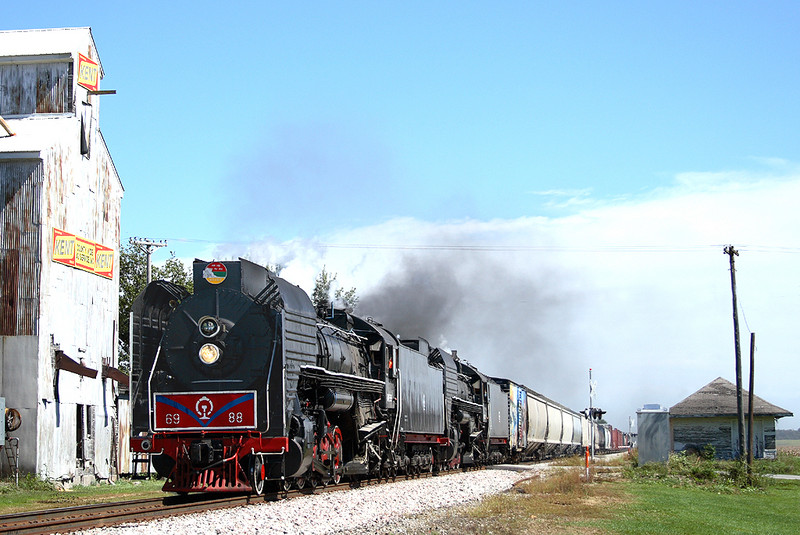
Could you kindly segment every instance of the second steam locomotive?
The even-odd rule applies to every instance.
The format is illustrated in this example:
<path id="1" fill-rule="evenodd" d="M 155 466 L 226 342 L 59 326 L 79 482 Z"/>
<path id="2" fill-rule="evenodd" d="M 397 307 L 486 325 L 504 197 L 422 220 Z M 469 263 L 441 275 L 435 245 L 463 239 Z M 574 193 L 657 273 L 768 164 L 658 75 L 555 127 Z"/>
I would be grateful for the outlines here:
<path id="1" fill-rule="evenodd" d="M 424 339 L 402 340 L 378 323 L 336 310 L 329 318 L 319 319 L 306 292 L 258 265 L 243 259 L 237 261 L 193 263 L 194 293 L 164 280 L 151 283 L 133 304 L 131 386 L 131 450 L 149 455 L 156 471 L 166 479 L 164 490 L 179 492 L 226 491 L 264 493 L 268 485 L 284 489 L 339 482 L 343 478 L 390 477 L 505 461 L 574 453 L 589 444 L 590 426 L 595 426 L 598 448 L 610 446 L 609 430 L 513 381 L 488 377 L 453 353 L 430 346 Z"/>

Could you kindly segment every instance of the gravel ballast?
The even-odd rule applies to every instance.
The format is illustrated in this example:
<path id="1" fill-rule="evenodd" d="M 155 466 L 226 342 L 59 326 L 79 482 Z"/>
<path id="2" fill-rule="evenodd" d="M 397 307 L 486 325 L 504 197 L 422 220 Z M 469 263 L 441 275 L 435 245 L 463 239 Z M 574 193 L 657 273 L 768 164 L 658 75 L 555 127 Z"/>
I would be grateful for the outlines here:
<path id="1" fill-rule="evenodd" d="M 508 490 L 516 481 L 536 475 L 545 468 L 539 464 L 520 471 L 493 469 L 454 473 L 430 478 L 407 480 L 398 479 L 395 483 L 370 486 L 343 491 L 297 497 L 292 499 L 150 521 L 145 523 L 124 525 L 78 532 L 87 535 L 110 534 L 161 533 L 193 535 L 201 534 L 319 534 L 342 533 L 370 534 L 383 531 L 402 532 L 408 517 L 430 511 L 479 501 L 482 497 Z"/>

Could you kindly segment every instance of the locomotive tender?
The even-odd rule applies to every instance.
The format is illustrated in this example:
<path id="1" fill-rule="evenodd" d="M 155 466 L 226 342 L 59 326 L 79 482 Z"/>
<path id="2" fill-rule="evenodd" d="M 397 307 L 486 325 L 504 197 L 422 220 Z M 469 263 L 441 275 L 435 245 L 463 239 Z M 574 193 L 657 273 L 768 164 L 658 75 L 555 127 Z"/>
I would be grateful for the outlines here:
<path id="1" fill-rule="evenodd" d="M 318 318 L 307 293 L 258 265 L 243 259 L 223 262 L 193 262 L 194 293 L 167 281 L 151 282 L 133 305 L 131 376 L 131 451 L 148 454 L 156 471 L 166 479 L 165 492 L 227 491 L 263 493 L 267 485 L 283 489 L 338 482 L 343 478 L 393 477 L 511 460 L 571 454 L 588 445 L 590 422 L 584 416 L 507 379 L 492 379 L 444 348 L 431 348 L 425 339 L 402 340 L 378 323 L 336 310 L 330 318 Z"/>

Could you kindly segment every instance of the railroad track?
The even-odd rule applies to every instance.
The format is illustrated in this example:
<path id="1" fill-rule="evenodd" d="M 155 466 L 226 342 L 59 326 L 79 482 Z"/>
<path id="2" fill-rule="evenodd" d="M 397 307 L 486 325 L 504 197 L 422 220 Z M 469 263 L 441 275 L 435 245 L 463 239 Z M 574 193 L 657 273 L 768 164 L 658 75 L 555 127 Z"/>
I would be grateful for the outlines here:
<path id="1" fill-rule="evenodd" d="M 18 513 L 0 516 L 0 533 L 32 535 L 74 531 L 153 519 L 214 509 L 244 505 L 264 498 L 246 495 L 226 496 L 222 497 L 216 496 L 193 495 L 186 497 L 169 497 L 106 503 Z"/>
<path id="2" fill-rule="evenodd" d="M 186 496 L 169 496 L 157 498 L 87 505 L 0 515 L 0 534 L 39 535 L 112 526 L 132 522 L 137 522 L 180 515 L 253 504 L 305 495 L 349 490 L 353 488 L 405 480 L 405 475 L 392 479 L 379 479 L 362 480 L 353 485 L 344 482 L 337 485 L 320 486 L 313 490 L 309 488 L 267 493 L 262 496 L 250 494 L 193 494 Z M 413 477 L 418 478 L 432 477 L 431 473 L 423 473 Z"/>

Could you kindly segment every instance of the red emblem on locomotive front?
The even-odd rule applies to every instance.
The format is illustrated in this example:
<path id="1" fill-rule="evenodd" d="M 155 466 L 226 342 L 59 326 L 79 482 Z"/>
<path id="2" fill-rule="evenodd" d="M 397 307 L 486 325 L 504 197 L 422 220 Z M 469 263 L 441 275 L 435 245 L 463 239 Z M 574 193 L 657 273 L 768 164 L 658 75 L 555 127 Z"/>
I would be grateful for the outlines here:
<path id="1" fill-rule="evenodd" d="M 256 425 L 256 394 L 252 391 L 245 392 L 197 393 L 168 393 L 155 395 L 154 430 L 177 430 L 242 429 L 253 429 Z"/>

